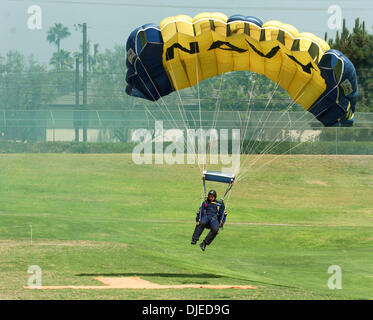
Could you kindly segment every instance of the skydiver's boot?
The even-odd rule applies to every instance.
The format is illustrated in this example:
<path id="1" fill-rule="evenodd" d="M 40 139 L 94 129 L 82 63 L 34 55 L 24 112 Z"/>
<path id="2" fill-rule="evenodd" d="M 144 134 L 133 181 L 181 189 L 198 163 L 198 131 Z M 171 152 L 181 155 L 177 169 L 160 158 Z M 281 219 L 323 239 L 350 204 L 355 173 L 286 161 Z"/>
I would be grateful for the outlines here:
<path id="1" fill-rule="evenodd" d="M 192 245 L 196 245 L 197 241 L 198 240 L 192 239 L 191 244 Z"/>
<path id="2" fill-rule="evenodd" d="M 206 247 L 207 244 L 206 244 L 205 240 L 203 240 L 200 245 L 202 251 L 205 251 Z"/>

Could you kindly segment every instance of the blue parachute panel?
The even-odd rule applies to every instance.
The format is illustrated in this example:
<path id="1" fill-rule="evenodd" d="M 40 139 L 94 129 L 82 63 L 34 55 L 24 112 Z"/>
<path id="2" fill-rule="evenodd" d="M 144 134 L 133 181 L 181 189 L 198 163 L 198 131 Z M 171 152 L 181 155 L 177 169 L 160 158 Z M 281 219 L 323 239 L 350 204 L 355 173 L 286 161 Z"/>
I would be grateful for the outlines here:
<path id="1" fill-rule="evenodd" d="M 231 16 L 230 16 L 227 22 L 229 23 L 235 21 L 243 21 L 247 22 L 252 23 L 260 27 L 262 27 L 264 23 L 263 22 L 262 20 L 256 17 L 252 16 L 245 16 L 240 14 L 236 14 Z"/>
<path id="2" fill-rule="evenodd" d="M 127 59 L 126 64 L 128 69 L 126 79 L 127 82 L 126 93 L 132 96 L 139 97 L 152 101 L 156 101 L 161 97 L 166 95 L 174 91 L 173 87 L 163 66 L 162 58 L 163 50 L 163 41 L 161 33 L 157 26 L 152 24 L 147 24 L 138 28 L 131 33 L 128 39 L 126 48 L 127 52 Z"/>
<path id="3" fill-rule="evenodd" d="M 309 110 L 318 120 L 326 126 L 352 126 L 354 121 L 353 117 L 356 107 L 358 92 L 358 86 L 356 72 L 355 68 L 350 60 L 338 50 L 329 50 L 324 55 L 318 65 L 321 71 L 321 75 L 325 80 L 327 87 L 326 91 L 322 95 Z"/>

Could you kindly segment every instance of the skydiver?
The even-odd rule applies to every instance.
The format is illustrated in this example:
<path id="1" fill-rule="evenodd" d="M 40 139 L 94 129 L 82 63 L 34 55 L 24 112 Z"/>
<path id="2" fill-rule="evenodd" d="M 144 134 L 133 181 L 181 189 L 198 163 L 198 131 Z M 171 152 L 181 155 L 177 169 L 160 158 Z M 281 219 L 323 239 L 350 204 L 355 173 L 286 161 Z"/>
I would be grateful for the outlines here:
<path id="1" fill-rule="evenodd" d="M 210 230 L 205 239 L 200 243 L 201 251 L 205 251 L 206 246 L 211 244 L 211 243 L 219 232 L 219 228 L 222 228 L 225 222 L 226 218 L 225 206 L 223 201 L 217 201 L 217 194 L 215 190 L 210 190 L 208 194 L 207 200 L 203 202 L 197 214 L 196 219 L 196 226 L 192 238 L 191 244 L 194 245 L 196 244 L 205 228 L 211 229 Z"/>

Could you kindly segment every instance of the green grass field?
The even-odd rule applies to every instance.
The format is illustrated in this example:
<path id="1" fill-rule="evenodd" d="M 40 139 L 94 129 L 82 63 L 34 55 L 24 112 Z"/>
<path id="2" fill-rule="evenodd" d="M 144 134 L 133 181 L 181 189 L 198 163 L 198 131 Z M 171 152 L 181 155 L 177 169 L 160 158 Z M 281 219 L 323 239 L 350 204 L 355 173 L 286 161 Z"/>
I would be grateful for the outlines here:
<path id="1" fill-rule="evenodd" d="M 199 167 L 190 165 L 178 166 L 134 165 L 130 155 L 116 154 L 87 155 L 65 154 L 2 154 L 0 160 L 0 299 L 373 299 L 373 156 L 282 156 L 261 170 L 253 170 L 247 179 L 235 185 L 229 203 L 227 224 L 211 246 L 203 253 L 199 247 L 190 245 L 196 210 L 200 204 L 201 184 Z M 258 286 L 258 290 L 225 289 L 141 290 L 120 289 L 98 290 L 27 290 L 28 268 L 31 264 L 42 267 L 42 285 L 100 285 L 93 277 L 101 275 L 122 277 L 136 275 L 144 279 L 161 284 L 248 284 Z M 328 268 L 333 264 L 342 268 L 342 290 L 328 289 Z M 29 225 L 32 225 L 33 240 L 31 244 Z M 223 192 L 223 186 L 211 185 L 219 191 Z M 274 156 L 263 157 L 262 164 Z"/>

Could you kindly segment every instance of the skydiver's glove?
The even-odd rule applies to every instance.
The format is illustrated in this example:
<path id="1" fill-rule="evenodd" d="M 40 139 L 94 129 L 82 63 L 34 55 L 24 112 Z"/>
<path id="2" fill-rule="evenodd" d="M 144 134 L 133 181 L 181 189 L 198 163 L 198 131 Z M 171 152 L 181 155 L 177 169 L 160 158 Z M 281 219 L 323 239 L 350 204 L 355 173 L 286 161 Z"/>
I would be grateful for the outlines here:
<path id="1" fill-rule="evenodd" d="M 200 221 L 199 210 L 196 214 L 196 226 L 198 226 Z"/>
<path id="2" fill-rule="evenodd" d="M 220 221 L 220 228 L 223 229 L 224 223 L 225 225 L 227 213 L 225 211 L 222 218 Z"/>

